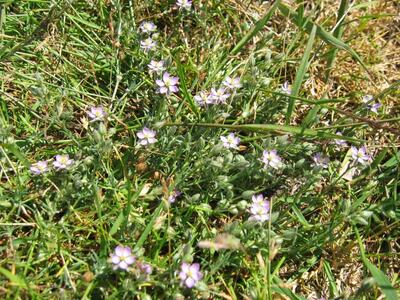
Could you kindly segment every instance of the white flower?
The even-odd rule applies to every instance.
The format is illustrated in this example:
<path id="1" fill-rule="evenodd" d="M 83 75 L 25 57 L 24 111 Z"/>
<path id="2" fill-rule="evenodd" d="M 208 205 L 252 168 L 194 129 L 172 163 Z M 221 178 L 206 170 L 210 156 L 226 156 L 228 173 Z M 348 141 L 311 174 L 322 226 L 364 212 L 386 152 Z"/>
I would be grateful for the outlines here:
<path id="1" fill-rule="evenodd" d="M 281 87 L 282 94 L 283 93 L 290 95 L 292 92 L 291 87 L 287 81 L 285 81 L 285 82 Z"/>

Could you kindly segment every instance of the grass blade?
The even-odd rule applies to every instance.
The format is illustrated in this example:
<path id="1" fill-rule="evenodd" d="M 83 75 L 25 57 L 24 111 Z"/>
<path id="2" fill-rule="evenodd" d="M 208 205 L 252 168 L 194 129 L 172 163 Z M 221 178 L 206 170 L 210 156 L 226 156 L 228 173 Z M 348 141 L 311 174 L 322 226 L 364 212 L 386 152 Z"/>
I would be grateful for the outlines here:
<path id="1" fill-rule="evenodd" d="M 213 80 L 216 74 L 224 67 L 228 60 L 228 57 L 238 54 L 241 50 L 257 33 L 263 29 L 266 24 L 271 18 L 277 9 L 279 4 L 280 4 L 280 0 L 277 0 L 269 9 L 262 19 L 257 22 L 254 26 L 238 43 L 229 53 L 222 56 L 221 62 L 217 66 L 211 75 L 208 76 L 206 83 L 206 85 Z"/>
<path id="2" fill-rule="evenodd" d="M 334 276 L 333 276 L 331 268 L 329 262 L 325 261 L 323 263 L 324 271 L 326 275 L 329 282 L 330 296 L 331 298 L 336 297 L 339 295 L 338 290 L 336 285 Z"/>
<path id="3" fill-rule="evenodd" d="M 388 300 L 396 300 L 398 299 L 396 291 L 387 277 L 384 273 L 375 266 L 367 259 L 365 258 L 363 261 L 364 265 L 368 268 L 371 273 L 377 284 L 382 290 Z"/>
<path id="4" fill-rule="evenodd" d="M 384 273 L 370 262 L 367 258 L 365 254 L 365 250 L 359 233 L 357 227 L 353 223 L 353 228 L 356 235 L 357 241 L 359 245 L 360 249 L 361 257 L 364 264 L 368 269 L 371 273 L 377 284 L 385 295 L 388 300 L 398 300 L 397 292 L 396 291 L 387 277 Z"/>
<path id="5" fill-rule="evenodd" d="M 296 74 L 295 80 L 292 89 L 291 96 L 297 96 L 300 90 L 302 82 L 310 62 L 309 63 L 309 58 L 314 41 L 317 27 L 314 25 L 312 28 L 308 41 L 305 51 L 302 58 L 300 66 Z M 290 97 L 289 102 L 288 109 L 286 115 L 286 124 L 290 124 L 290 119 L 294 109 L 295 99 Z"/>
<path id="6" fill-rule="evenodd" d="M 289 17 L 295 25 L 297 25 L 300 29 L 304 27 L 304 30 L 309 33 L 312 33 L 313 25 L 317 27 L 316 31 L 316 35 L 325 42 L 335 47 L 346 51 L 351 54 L 353 58 L 357 60 L 366 72 L 370 75 L 370 73 L 366 66 L 359 55 L 349 46 L 341 40 L 335 37 L 320 26 L 314 23 L 308 19 L 299 19 L 298 14 L 287 6 L 285 4 L 279 3 L 278 7 L 281 12 L 284 16 Z"/>
<path id="7" fill-rule="evenodd" d="M 347 0 L 341 0 L 338 12 L 338 15 L 337 20 L 333 34 L 334 37 L 340 40 L 343 34 L 344 28 L 343 26 L 344 22 L 344 18 L 347 12 L 347 9 L 349 5 L 349 1 Z M 329 81 L 330 72 L 333 66 L 338 50 L 339 49 L 335 48 L 328 54 L 327 68 L 325 74 L 325 83 Z"/>
<path id="8" fill-rule="evenodd" d="M 26 168 L 29 168 L 30 164 L 28 160 L 27 160 L 25 156 L 20 150 L 18 146 L 14 144 L 2 144 L 4 143 L 0 144 L 0 147 L 2 147 L 12 153 Z"/>
<path id="9" fill-rule="evenodd" d="M 183 66 L 179 60 L 179 57 L 175 57 L 175 61 L 177 65 L 177 69 L 179 77 L 180 85 L 184 100 L 187 102 L 192 111 L 193 112 L 198 116 L 199 116 L 199 112 L 198 108 L 195 103 L 192 96 L 190 94 L 187 87 L 186 80 L 185 70 Z"/>
<path id="10" fill-rule="evenodd" d="M 263 18 L 257 22 L 253 28 L 247 33 L 231 51 L 229 54 L 231 55 L 235 55 L 240 52 L 241 49 L 246 45 L 248 41 L 254 37 L 257 33 L 263 29 L 266 24 L 271 18 L 278 7 L 279 3 L 280 5 L 280 0 L 277 0 L 270 8 Z"/>
<path id="11" fill-rule="evenodd" d="M 312 137 L 317 138 L 330 140 L 335 139 L 340 139 L 357 143 L 365 143 L 365 141 L 360 139 L 344 136 L 334 134 L 323 131 L 318 131 L 310 129 L 304 129 L 300 127 L 286 125 L 266 124 L 254 124 L 232 125 L 227 124 L 205 123 L 167 123 L 163 126 L 193 126 L 215 128 L 224 128 L 228 129 L 248 131 L 259 132 L 272 132 L 284 134 L 296 135 Z"/>
<path id="12" fill-rule="evenodd" d="M 0 268 L 0 273 L 6 277 L 10 282 L 12 285 L 17 286 L 24 289 L 27 289 L 28 287 L 27 283 L 22 279 L 20 277 L 1 267 Z"/>
<path id="13" fill-rule="evenodd" d="M 152 218 L 141 235 L 138 241 L 135 246 L 135 250 L 137 250 L 142 247 L 143 244 L 147 238 L 151 231 L 155 222 L 160 214 L 164 206 L 164 202 L 162 200 L 159 205 L 155 211 L 154 212 Z"/>

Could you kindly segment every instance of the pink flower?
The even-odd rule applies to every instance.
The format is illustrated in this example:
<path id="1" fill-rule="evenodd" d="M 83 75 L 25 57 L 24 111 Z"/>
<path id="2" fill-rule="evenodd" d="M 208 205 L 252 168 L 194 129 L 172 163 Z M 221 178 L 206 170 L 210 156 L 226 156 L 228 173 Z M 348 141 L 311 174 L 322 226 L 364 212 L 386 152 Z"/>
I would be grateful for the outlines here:
<path id="1" fill-rule="evenodd" d="M 136 136 L 140 139 L 139 144 L 144 146 L 150 144 L 156 143 L 157 141 L 156 137 L 155 139 L 156 133 L 157 132 L 146 127 L 144 127 L 141 131 L 137 132 Z"/>
<path id="2" fill-rule="evenodd" d="M 58 169 L 61 170 L 61 169 L 65 169 L 72 165 L 74 161 L 73 160 L 69 158 L 68 154 L 64 154 L 66 155 L 56 155 L 55 157 L 55 161 L 53 162 L 53 166 Z"/>
<path id="3" fill-rule="evenodd" d="M 370 156 L 367 154 L 365 146 L 362 147 L 358 149 L 356 147 L 352 146 L 351 149 L 352 159 L 353 157 L 354 162 L 362 164 L 366 164 L 367 162 L 371 160 L 371 156 Z"/>
<path id="4" fill-rule="evenodd" d="M 156 43 L 153 39 L 149 37 L 144 40 L 140 42 L 140 47 L 144 49 L 145 52 L 147 52 L 151 50 L 156 47 Z"/>
<path id="5" fill-rule="evenodd" d="M 104 111 L 103 107 L 99 106 L 100 107 L 91 107 L 89 111 L 87 113 L 89 117 L 90 118 L 94 121 L 102 120 L 106 115 L 105 111 Z"/>
<path id="6" fill-rule="evenodd" d="M 152 22 L 145 21 L 141 23 L 140 28 L 143 33 L 147 33 L 156 31 L 157 30 L 157 26 Z"/>
<path id="7" fill-rule="evenodd" d="M 275 150 L 267 151 L 269 150 L 264 150 L 263 153 L 261 160 L 264 164 L 264 168 L 271 167 L 275 169 L 277 169 L 281 167 L 282 165 L 282 159 L 277 155 L 277 151 Z"/>
<path id="8" fill-rule="evenodd" d="M 152 273 L 152 269 L 151 265 L 150 265 L 146 263 L 137 262 L 137 265 L 140 271 L 148 275 Z"/>
<path id="9" fill-rule="evenodd" d="M 38 175 L 39 175 L 48 171 L 48 165 L 47 161 L 39 161 L 31 165 L 30 170 L 33 174 Z"/>
<path id="10" fill-rule="evenodd" d="M 222 84 L 227 88 L 232 89 L 240 88 L 241 86 L 240 81 L 240 77 L 232 78 L 228 76 L 223 82 Z"/>
<path id="11" fill-rule="evenodd" d="M 169 195 L 168 200 L 169 203 L 173 203 L 175 202 L 177 197 L 178 197 L 183 193 L 179 192 L 181 191 L 175 190 Z"/>
<path id="12" fill-rule="evenodd" d="M 194 99 L 198 105 L 202 107 L 210 104 L 214 104 L 214 102 L 212 98 L 207 91 L 201 91 L 200 93 L 194 96 Z"/>
<path id="13" fill-rule="evenodd" d="M 154 72 L 158 74 L 165 70 L 164 61 L 157 61 L 151 60 L 151 61 L 148 65 L 150 72 Z"/>
<path id="14" fill-rule="evenodd" d="M 217 104 L 221 104 L 226 102 L 227 98 L 229 98 L 230 94 L 229 93 L 225 93 L 225 89 L 224 88 L 220 88 L 218 89 L 212 88 L 211 90 L 210 97 L 216 105 Z"/>
<path id="15" fill-rule="evenodd" d="M 223 143 L 223 145 L 224 147 L 230 149 L 228 148 L 238 149 L 238 146 L 240 142 L 240 138 L 236 137 L 234 133 L 230 133 L 229 135 L 225 137 L 226 136 L 220 136 L 220 138 Z"/>
<path id="16" fill-rule="evenodd" d="M 114 265 L 113 268 L 114 270 L 118 269 L 127 270 L 129 266 L 129 265 L 133 264 L 136 260 L 134 256 L 132 255 L 130 247 L 118 246 L 117 246 L 114 251 L 115 252 L 111 254 L 111 261 Z"/>
<path id="17" fill-rule="evenodd" d="M 191 288 L 195 286 L 197 282 L 201 280 L 202 276 L 202 274 L 200 271 L 200 266 L 198 263 L 190 264 L 186 263 L 182 263 L 181 268 L 181 272 L 180 270 L 179 276 L 182 285 L 186 285 L 186 287 Z"/>
<path id="18" fill-rule="evenodd" d="M 377 114 L 378 113 L 378 109 L 383 105 L 380 103 L 373 103 L 375 104 L 367 105 L 367 108 L 371 110 L 373 112 Z"/>
<path id="19" fill-rule="evenodd" d="M 180 9 L 184 9 L 188 10 L 191 9 L 192 3 L 192 1 L 186 0 L 177 0 L 176 4 Z"/>
<path id="20" fill-rule="evenodd" d="M 335 144 L 339 146 L 347 146 L 347 144 L 345 140 L 339 139 L 335 139 Z M 342 133 L 340 132 L 336 132 L 336 135 L 342 135 Z"/>
<path id="21" fill-rule="evenodd" d="M 270 216 L 269 209 L 270 209 L 270 205 L 269 201 L 265 200 L 262 194 L 257 194 L 259 195 L 253 195 L 252 198 L 252 203 L 250 208 L 250 212 L 252 216 L 248 220 L 253 221 L 264 222 L 268 220 Z"/>
<path id="22" fill-rule="evenodd" d="M 317 153 L 312 157 L 313 163 L 313 165 L 317 168 L 328 168 L 329 160 L 329 158 L 321 153 Z"/>
<path id="23" fill-rule="evenodd" d="M 368 95 L 364 95 L 362 98 L 362 102 L 365 104 L 367 104 L 375 99 L 374 98 L 372 95 L 366 94 Z"/>
<path id="24" fill-rule="evenodd" d="M 169 94 L 174 93 L 178 92 L 178 88 L 176 85 L 178 84 L 179 80 L 179 78 L 177 77 L 173 77 L 167 72 L 166 71 L 163 75 L 162 80 L 156 80 L 156 84 L 160 87 L 159 88 L 158 92 L 162 94 L 171 95 Z"/>

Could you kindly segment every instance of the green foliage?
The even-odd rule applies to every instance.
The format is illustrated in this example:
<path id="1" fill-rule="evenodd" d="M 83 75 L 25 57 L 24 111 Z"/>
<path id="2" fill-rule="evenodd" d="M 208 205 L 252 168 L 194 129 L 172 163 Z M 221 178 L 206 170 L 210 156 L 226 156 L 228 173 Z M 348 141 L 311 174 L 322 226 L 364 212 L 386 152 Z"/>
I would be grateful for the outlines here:
<path id="1" fill-rule="evenodd" d="M 365 26 L 374 20 L 366 12 L 380 1 L 350 6 L 348 1 L 340 1 L 337 16 L 320 15 L 321 10 L 331 6 L 329 0 L 288 5 L 280 1 L 266 3 L 239 1 L 194 1 L 192 10 L 178 9 L 174 1 L 79 1 L 0 1 L 0 235 L 0 299 L 184 299 L 307 299 L 311 297 L 375 299 L 382 295 L 395 300 L 400 282 L 397 272 L 400 209 L 398 198 L 399 162 L 396 110 L 389 109 L 391 98 L 397 96 L 398 82 L 389 82 L 374 98 L 384 104 L 377 115 L 372 115 L 367 106 L 357 103 L 366 91 L 328 88 L 318 96 L 310 95 L 309 79 L 340 87 L 345 79 L 334 76 L 336 64 L 353 57 L 352 63 L 372 73 L 364 53 L 353 50 L 358 31 L 350 26 L 360 18 Z M 200 107 L 194 97 L 200 92 L 220 87 L 227 76 L 240 78 L 241 87 L 229 90 L 230 95 L 225 104 Z M 166 96 L 157 92 L 156 80 L 163 75 L 149 72 L 149 61 L 162 59 L 171 75 L 179 77 L 179 92 Z M 130 246 L 137 260 L 129 271 L 113 270 L 110 255 L 118 245 Z M 202 279 L 193 289 L 183 288 L 178 276 L 182 262 L 201 264 Z M 255 222 L 250 219 L 252 195 L 262 194 L 270 204 L 267 222 Z M 144 52 L 139 42 L 149 35 L 140 31 L 142 21 L 152 21 L 158 26 L 157 51 Z M 157 143 L 141 147 L 137 134 L 144 126 L 157 131 Z M 366 164 L 355 164 L 350 146 L 363 147 L 374 157 Z M 263 150 L 276 150 L 283 161 L 279 168 L 267 167 L 263 161 Z M 75 162 L 63 171 L 52 165 L 57 154 L 67 154 Z M 220 138 L 234 132 L 241 140 L 237 149 L 226 149 Z M 108 116 L 95 121 L 88 117 L 89 108 L 103 106 Z M 39 161 L 48 161 L 49 171 L 37 175 L 29 169 Z M 279 89 L 284 81 L 294 82 L 289 96 Z M 350 272 L 357 268 L 357 280 L 343 280 L 342 272 Z M 148 263 L 154 271 L 149 276 L 140 271 L 139 263 Z M 331 159 L 324 165 L 315 159 L 317 152 Z M 356 83 L 372 84 L 369 78 L 353 76 Z M 167 200 L 176 190 L 182 193 L 174 202 Z M 361 16 L 351 20 L 350 12 L 355 11 Z"/>

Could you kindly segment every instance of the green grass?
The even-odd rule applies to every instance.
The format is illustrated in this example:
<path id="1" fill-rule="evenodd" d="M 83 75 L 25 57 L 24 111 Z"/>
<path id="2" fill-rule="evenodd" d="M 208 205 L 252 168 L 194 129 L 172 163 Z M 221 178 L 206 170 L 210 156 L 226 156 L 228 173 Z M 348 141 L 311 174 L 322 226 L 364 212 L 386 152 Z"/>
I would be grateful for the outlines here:
<path id="1" fill-rule="evenodd" d="M 398 200 L 399 152 L 398 69 L 385 53 L 398 29 L 386 25 L 395 22 L 395 5 L 382 1 L 311 1 L 288 4 L 282 0 L 263 4 L 259 1 L 194 1 L 191 11 L 177 10 L 173 1 L 100 0 L 96 1 L 0 0 L 0 299 L 248 299 L 376 299 L 382 296 L 390 300 L 399 298 L 400 205 Z M 223 104 L 203 108 L 197 105 L 194 96 L 201 91 L 220 86 L 226 76 L 240 77 L 242 86 Z M 130 246 L 138 261 L 150 264 L 154 270 L 148 277 L 134 268 L 127 272 L 113 270 L 109 257 L 117 245 Z M 154 80 L 160 77 L 149 74 L 147 66 L 152 59 L 165 59 L 168 73 L 179 77 L 179 92 L 168 97 L 158 94 Z M 68 170 L 35 175 L 28 168 L 38 160 L 51 160 L 60 153 L 69 155 L 75 162 Z M 192 289 L 182 287 L 178 275 L 182 262 L 200 262 L 203 279 Z M 251 197 L 261 193 L 271 202 L 269 220 L 263 223 L 249 222 Z M 145 35 L 138 29 L 143 20 L 153 21 L 158 27 L 157 50 L 146 54 L 139 46 Z M 373 160 L 351 177 L 348 163 L 352 161 L 350 146 L 366 146 Z M 144 125 L 157 131 L 157 143 L 148 147 L 139 147 L 137 133 Z M 263 168 L 262 153 L 275 148 L 285 164 L 279 169 Z M 234 132 L 242 139 L 238 150 L 223 148 L 219 137 Z M 109 115 L 101 122 L 88 122 L 87 111 L 93 106 L 103 106 Z M 382 105 L 377 114 L 370 112 L 360 100 L 366 94 L 373 94 Z M 328 169 L 314 168 L 312 158 L 319 151 L 330 158 Z M 166 201 L 175 188 L 183 193 L 174 204 Z M 293 84 L 291 95 L 283 93 L 280 86 L 286 81 Z M 339 130 L 348 146 L 336 145 Z M 215 248 L 198 247 L 200 241 Z M 221 244 L 227 249 L 214 249 Z"/>

